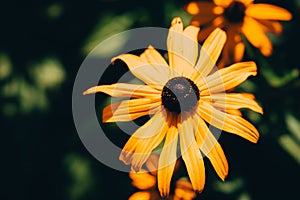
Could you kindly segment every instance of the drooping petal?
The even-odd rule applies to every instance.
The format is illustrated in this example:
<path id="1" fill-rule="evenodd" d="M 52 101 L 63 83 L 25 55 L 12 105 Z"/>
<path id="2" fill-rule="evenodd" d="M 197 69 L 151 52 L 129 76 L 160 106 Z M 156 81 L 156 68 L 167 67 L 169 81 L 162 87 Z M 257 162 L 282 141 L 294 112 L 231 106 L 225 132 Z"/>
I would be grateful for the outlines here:
<path id="1" fill-rule="evenodd" d="M 199 27 L 189 26 L 183 31 L 182 20 L 178 17 L 173 19 L 171 26 L 169 30 L 167 41 L 168 54 L 169 58 L 169 63 L 170 67 L 174 69 L 179 75 L 183 75 L 188 77 L 195 72 L 194 67 L 196 59 L 198 55 L 198 46 L 197 35 L 199 31 Z"/>
<path id="2" fill-rule="evenodd" d="M 205 84 L 202 84 L 199 89 L 201 92 L 201 96 L 207 95 L 215 93 L 222 92 L 226 90 L 231 89 L 237 86 L 243 82 L 251 75 L 255 76 L 257 73 L 257 68 L 255 62 L 249 61 L 247 62 L 243 62 L 237 63 L 225 68 L 221 69 L 210 75 L 204 79 Z"/>
<path id="3" fill-rule="evenodd" d="M 282 32 L 283 28 L 281 24 L 277 21 L 263 20 L 259 20 L 259 22 L 262 26 L 265 32 L 273 33 L 276 34 L 280 34 Z"/>
<path id="4" fill-rule="evenodd" d="M 263 114 L 263 110 L 262 110 L 261 106 L 259 106 L 255 100 L 254 95 L 247 93 L 219 93 L 217 94 L 213 94 L 209 96 L 203 96 L 201 99 L 204 101 L 210 102 L 212 106 L 213 106 L 219 109 L 226 110 L 233 110 L 243 108 L 247 108 L 259 113 Z"/>
<path id="5" fill-rule="evenodd" d="M 193 189 L 192 184 L 187 180 L 181 179 L 177 181 L 176 180 L 176 185 L 174 193 L 174 200 L 193 200 L 196 196 L 195 190 L 194 192 Z"/>
<path id="6" fill-rule="evenodd" d="M 117 84 L 95 86 L 88 89 L 83 93 L 85 95 L 90 94 L 94 94 L 100 92 L 102 92 L 114 97 L 121 98 L 126 97 L 137 98 L 141 98 L 156 99 L 160 97 L 161 93 L 162 92 L 146 85 L 131 84 L 123 83 L 115 83 Z"/>
<path id="7" fill-rule="evenodd" d="M 153 65 L 154 68 L 159 74 L 160 66 L 163 66 L 167 68 L 169 67 L 166 61 L 161 55 L 153 46 L 149 45 L 147 49 L 140 55 L 140 57 L 150 64 Z"/>
<path id="8" fill-rule="evenodd" d="M 174 116 L 171 122 L 171 125 L 166 135 L 166 139 L 161 153 L 160 155 L 158 169 L 158 186 L 160 193 L 162 197 L 168 196 L 170 191 L 170 184 L 177 158 L 177 154 L 178 135 L 178 131 L 176 126 L 177 122 L 177 118 L 176 120 Z"/>
<path id="9" fill-rule="evenodd" d="M 224 18 L 223 16 L 219 16 L 212 20 L 211 24 L 210 24 L 204 27 L 203 28 L 199 33 L 198 38 L 199 41 L 204 41 L 212 32 L 214 30 L 219 27 L 220 28 L 222 28 L 224 25 Z M 197 17 L 193 17 L 191 21 L 191 24 L 197 26 L 199 26 L 199 21 L 198 23 Z"/>
<path id="10" fill-rule="evenodd" d="M 258 3 L 260 4 L 253 4 L 249 5 L 245 11 L 245 14 L 250 17 L 257 18 L 255 19 L 274 20 L 280 20 L 287 21 L 292 19 L 292 16 L 290 12 L 285 9 L 274 5 L 268 4 Z"/>
<path id="11" fill-rule="evenodd" d="M 196 114 L 194 117 L 195 118 L 194 122 L 194 126 L 196 138 L 197 143 L 199 148 L 200 148 L 204 155 L 208 157 L 219 177 L 223 180 L 225 179 L 228 174 L 228 163 L 222 148 L 203 120 L 202 120 L 200 116 Z"/>
<path id="12" fill-rule="evenodd" d="M 130 121 L 146 115 L 153 114 L 159 110 L 158 108 L 162 105 L 160 99 L 156 99 L 150 100 L 152 99 L 138 98 L 140 99 L 125 100 L 120 102 L 116 102 L 111 104 L 107 106 L 103 109 L 103 114 L 102 118 L 103 122 L 105 122 Z"/>
<path id="13" fill-rule="evenodd" d="M 254 46 L 260 50 L 262 54 L 266 56 L 270 56 L 272 52 L 272 44 L 270 40 L 264 32 L 263 27 L 258 21 L 249 17 L 245 17 L 244 20 L 243 26 L 242 27 L 242 31 L 249 42 Z"/>
<path id="14" fill-rule="evenodd" d="M 161 89 L 168 80 L 169 79 L 168 74 L 169 76 L 169 68 L 165 65 L 157 65 L 159 64 L 152 65 L 143 59 L 138 56 L 131 54 L 122 54 L 112 59 L 112 63 L 113 62 L 118 59 L 119 59 L 126 63 L 131 73 L 144 82 L 148 85 L 149 85 L 156 88 Z"/>
<path id="15" fill-rule="evenodd" d="M 137 192 L 131 195 L 128 200 L 151 200 L 151 192 L 149 191 L 140 191 L 138 192 Z"/>
<path id="16" fill-rule="evenodd" d="M 225 113 L 217 109 L 216 109 L 208 103 L 203 101 L 199 103 L 199 107 L 198 112 L 199 112 L 201 117 L 208 123 L 220 129 L 240 136 L 250 141 L 254 143 L 258 142 L 259 134 L 256 128 L 250 123 L 246 120 L 239 116 L 232 115 L 227 113 Z"/>
<path id="17" fill-rule="evenodd" d="M 156 177 L 151 175 L 152 174 L 147 173 L 147 171 L 143 170 L 140 172 L 131 172 L 130 171 L 129 176 L 132 180 L 132 185 L 139 189 L 144 190 L 151 189 L 149 188 L 154 188 L 156 183 Z"/>
<path id="18" fill-rule="evenodd" d="M 223 47 L 226 41 L 226 33 L 220 29 L 218 28 L 213 31 L 205 41 L 200 51 L 200 56 L 198 61 L 195 67 L 198 70 L 202 77 L 206 77 L 211 71 L 214 66 L 215 66 L 218 59 L 221 53 Z"/>
<path id="19" fill-rule="evenodd" d="M 168 128 L 167 115 L 166 111 L 162 108 L 162 110 L 158 112 L 146 123 L 138 129 L 129 139 L 123 148 L 119 158 L 122 161 L 126 164 L 132 164 L 132 166 L 135 171 L 139 171 L 143 165 L 150 155 L 153 149 L 159 145 L 162 141 L 165 135 Z"/>
<path id="20" fill-rule="evenodd" d="M 203 190 L 205 182 L 205 171 L 203 159 L 199 149 L 196 142 L 193 130 L 193 120 L 190 116 L 189 118 L 183 119 L 183 121 L 180 127 L 179 128 L 180 140 L 180 144 L 181 154 L 184 161 L 194 190 L 197 191 L 201 192 Z"/>
<path id="21" fill-rule="evenodd" d="M 213 0 L 214 3 L 219 6 L 225 7 L 225 8 L 229 6 L 234 0 Z"/>

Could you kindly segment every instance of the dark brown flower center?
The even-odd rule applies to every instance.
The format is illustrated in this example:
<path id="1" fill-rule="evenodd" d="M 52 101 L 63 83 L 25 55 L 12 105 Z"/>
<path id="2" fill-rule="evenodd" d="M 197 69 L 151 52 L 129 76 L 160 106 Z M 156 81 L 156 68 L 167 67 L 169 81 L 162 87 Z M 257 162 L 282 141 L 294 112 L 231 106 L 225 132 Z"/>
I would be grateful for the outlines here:
<path id="1" fill-rule="evenodd" d="M 238 1 L 234 1 L 225 9 L 224 14 L 225 17 L 229 22 L 234 23 L 238 23 L 243 22 L 243 21 L 245 14 L 245 10 L 246 8 L 244 4 Z"/>
<path id="2" fill-rule="evenodd" d="M 162 103 L 163 105 L 168 111 L 178 113 L 191 111 L 197 104 L 199 99 L 200 99 L 200 93 L 198 88 L 195 84 L 194 82 L 187 78 L 183 77 L 176 77 L 169 80 L 164 87 L 162 93 Z"/>

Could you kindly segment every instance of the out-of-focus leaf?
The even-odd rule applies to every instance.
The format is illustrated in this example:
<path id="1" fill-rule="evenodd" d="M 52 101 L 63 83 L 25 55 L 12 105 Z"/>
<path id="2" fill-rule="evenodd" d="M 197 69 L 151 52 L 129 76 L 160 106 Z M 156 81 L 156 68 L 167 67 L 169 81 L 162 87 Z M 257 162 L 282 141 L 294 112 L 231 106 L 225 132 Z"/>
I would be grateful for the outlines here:
<path id="1" fill-rule="evenodd" d="M 9 57 L 5 54 L 0 54 L 0 80 L 2 80 L 6 78 L 11 74 L 12 70 L 12 65 Z"/>
<path id="2" fill-rule="evenodd" d="M 131 27 L 137 19 L 136 18 L 133 14 L 124 14 L 122 15 L 117 16 L 111 15 L 107 15 L 99 21 L 98 25 L 96 25 L 94 30 L 88 38 L 83 48 L 83 53 L 86 55 L 90 53 L 95 47 L 109 37 L 119 33 L 125 31 Z M 99 55 L 103 55 L 107 56 L 109 55 L 113 55 L 113 51 L 114 52 L 121 47 L 126 43 L 126 39 L 123 34 L 119 37 L 115 37 L 117 38 L 113 41 L 111 41 L 107 44 L 102 45 L 101 48 L 97 48 L 98 52 L 93 52 L 93 54 Z"/>
<path id="3" fill-rule="evenodd" d="M 244 186 L 244 180 L 241 178 L 237 178 L 235 179 L 230 181 L 228 180 L 225 182 L 219 182 L 219 181 L 214 184 L 214 186 L 216 190 L 226 194 L 231 194 L 238 190 Z"/>
<path id="4" fill-rule="evenodd" d="M 300 121 L 295 118 L 291 113 L 287 113 L 285 117 L 288 130 L 293 134 L 300 144 Z"/>
<path id="5" fill-rule="evenodd" d="M 278 76 L 272 69 L 272 68 L 267 65 L 263 66 L 262 65 L 263 70 L 261 70 L 262 74 L 266 79 L 271 86 L 276 87 L 276 88 L 281 87 L 285 85 L 291 81 L 295 80 L 299 75 L 299 71 L 298 69 L 294 69 L 288 72 L 287 72 L 282 76 Z"/>
<path id="6" fill-rule="evenodd" d="M 63 8 L 62 4 L 58 3 L 54 3 L 52 4 L 48 7 L 46 11 L 46 15 L 47 15 L 49 19 L 55 19 L 60 17 L 63 12 Z"/>
<path id="7" fill-rule="evenodd" d="M 72 178 L 71 183 L 69 186 L 69 199 L 73 200 L 82 199 L 93 185 L 93 180 L 92 176 L 90 163 L 85 159 L 74 154 L 70 154 L 72 155 L 68 155 L 65 159 L 65 165 L 68 172 L 71 178 Z"/>
<path id="8" fill-rule="evenodd" d="M 65 80 L 66 76 L 66 74 L 62 65 L 57 59 L 53 58 L 48 58 L 41 61 L 41 62 L 34 65 L 30 68 L 31 75 L 34 80 L 35 80 L 36 84 L 39 88 L 45 89 L 49 89 L 56 88 Z"/>
<path id="9" fill-rule="evenodd" d="M 290 156 L 294 158 L 296 162 L 300 165 L 300 146 L 290 135 L 286 134 L 281 136 L 280 135 L 279 141 L 278 141 L 281 146 Z"/>

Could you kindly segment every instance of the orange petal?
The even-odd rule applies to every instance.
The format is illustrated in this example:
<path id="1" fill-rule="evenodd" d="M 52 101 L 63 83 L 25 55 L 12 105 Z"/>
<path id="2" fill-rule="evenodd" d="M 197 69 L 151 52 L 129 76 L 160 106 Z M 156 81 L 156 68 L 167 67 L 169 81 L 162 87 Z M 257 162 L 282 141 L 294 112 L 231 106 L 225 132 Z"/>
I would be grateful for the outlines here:
<path id="1" fill-rule="evenodd" d="M 214 3 L 219 6 L 225 7 L 225 8 L 229 6 L 229 4 L 230 4 L 235 0 L 213 0 Z"/>
<path id="2" fill-rule="evenodd" d="M 205 16 L 210 15 L 214 15 L 213 10 L 215 7 L 215 5 L 211 2 L 191 2 L 185 7 L 185 11 L 192 15 L 196 15 L 200 14 Z"/>
<path id="3" fill-rule="evenodd" d="M 241 2 L 246 6 L 248 6 L 248 5 L 253 3 L 255 1 L 253 0 L 237 0 Z"/>
<path id="4" fill-rule="evenodd" d="M 261 3 L 262 4 L 252 4 L 248 6 L 245 12 L 246 15 L 257 19 L 274 20 L 282 20 L 287 21 L 292 19 L 292 16 L 290 12 L 283 8 L 273 5 L 269 4 L 265 4 Z"/>
<path id="5" fill-rule="evenodd" d="M 140 191 L 142 192 L 137 192 L 130 196 L 128 200 L 151 200 L 151 192 L 147 191 Z"/>
<path id="6" fill-rule="evenodd" d="M 161 89 L 168 80 L 169 79 L 168 74 L 169 76 L 169 67 L 164 66 L 166 65 L 151 64 L 147 62 L 143 59 L 135 55 L 129 54 L 122 54 L 112 59 L 112 63 L 113 62 L 118 59 L 123 60 L 121 61 L 125 62 L 132 74 L 133 74 L 138 78 L 147 84 L 151 86 L 156 88 Z"/>
<path id="7" fill-rule="evenodd" d="M 269 38 L 268 38 L 264 32 L 263 27 L 261 24 L 254 19 L 253 19 L 249 17 L 245 17 L 243 26 L 242 27 L 242 31 L 251 44 L 256 47 L 260 49 L 261 53 L 266 56 L 267 56 L 271 55 L 272 51 L 272 44 Z"/>
<path id="8" fill-rule="evenodd" d="M 265 32 L 273 33 L 276 34 L 280 34 L 282 32 L 283 28 L 281 24 L 277 21 L 261 20 L 259 20 L 259 22 L 262 26 Z"/>
<path id="9" fill-rule="evenodd" d="M 191 117 L 188 118 L 183 120 L 182 124 L 179 128 L 180 140 L 180 145 L 182 157 L 184 161 L 194 190 L 197 191 L 201 192 L 203 190 L 205 182 L 205 171 L 203 159 L 194 137 L 193 128 L 193 122 Z"/>
<path id="10" fill-rule="evenodd" d="M 170 191 L 170 184 L 177 158 L 177 153 L 178 135 L 178 131 L 176 126 L 177 120 L 174 116 L 170 126 L 170 127 L 166 135 L 166 139 L 161 153 L 160 155 L 158 169 L 158 186 L 160 193 L 162 197 L 168 196 Z"/>
<path id="11" fill-rule="evenodd" d="M 132 180 L 132 184 L 137 188 L 142 190 L 146 190 L 152 188 L 154 188 L 156 184 L 156 178 L 157 177 L 153 176 L 145 171 L 140 171 L 142 172 L 131 172 L 130 171 L 129 176 Z"/>
<path id="12" fill-rule="evenodd" d="M 125 97 L 136 98 L 143 98 L 143 97 L 151 99 L 154 98 L 156 99 L 160 97 L 162 91 L 154 89 L 153 88 L 146 85 L 131 84 L 121 83 L 115 83 L 117 84 L 107 85 L 95 86 L 88 89 L 83 93 L 85 95 L 90 94 L 94 94 L 100 92 L 102 92 L 114 97 L 121 98 Z"/>
<path id="13" fill-rule="evenodd" d="M 161 103 L 160 99 L 152 100 L 143 98 L 139 98 L 139 99 L 126 100 L 119 102 L 113 103 L 110 105 L 106 106 L 103 110 L 103 116 L 102 118 L 103 122 L 107 122 L 126 121 L 130 121 L 138 118 L 142 116 L 151 114 L 155 114 L 160 106 L 162 104 Z"/>
<path id="14" fill-rule="evenodd" d="M 174 200 L 191 200 L 195 198 L 196 197 L 196 193 L 193 190 L 192 184 L 187 180 L 181 179 L 177 181 L 176 180 L 176 185 L 174 193 Z"/>
<path id="15" fill-rule="evenodd" d="M 255 100 L 254 95 L 247 93 L 221 93 L 217 94 L 213 94 L 210 96 L 205 96 L 201 98 L 204 101 L 211 102 L 211 105 L 219 109 L 226 110 L 232 110 L 243 108 L 247 108 L 259 113 L 263 114 L 263 110 L 262 110 L 261 106 L 259 106 Z"/>
<path id="16" fill-rule="evenodd" d="M 225 113 L 217 109 L 216 109 L 208 103 L 203 101 L 199 104 L 199 106 L 198 113 L 199 111 L 201 117 L 208 123 L 220 129 L 240 136 L 250 141 L 254 143 L 258 142 L 259 134 L 256 128 L 250 123 L 246 120 L 239 116 L 232 115 L 227 113 Z"/>
<path id="17" fill-rule="evenodd" d="M 209 129 L 206 124 L 201 118 L 199 115 L 195 115 L 194 126 L 196 138 L 197 143 L 199 148 L 200 148 L 204 155 L 208 157 L 219 177 L 223 180 L 225 179 L 228 174 L 228 163 L 222 148 L 214 136 Z"/>
<path id="18" fill-rule="evenodd" d="M 243 82 L 251 75 L 255 76 L 257 73 L 257 68 L 255 62 L 250 61 L 248 62 L 243 62 L 237 63 L 225 68 L 219 70 L 205 78 L 205 80 L 206 84 L 201 85 L 199 89 L 201 92 L 201 96 L 207 95 L 215 93 L 223 92 L 226 90 L 231 89 L 237 86 Z"/>
<path id="19" fill-rule="evenodd" d="M 137 130 L 129 139 L 123 148 L 119 158 L 122 161 L 126 164 L 132 164 L 132 166 L 135 171 L 139 171 L 143 165 L 150 155 L 153 149 L 159 145 L 162 141 L 165 135 L 168 128 L 167 117 L 166 111 L 162 108 L 163 109 L 156 114 L 146 123 Z"/>
<path id="20" fill-rule="evenodd" d="M 213 31 L 205 41 L 200 51 L 200 56 L 195 68 L 198 70 L 202 77 L 206 77 L 211 71 L 216 64 L 217 61 L 221 53 L 223 47 L 226 41 L 226 36 L 225 32 L 218 28 Z"/>
<path id="21" fill-rule="evenodd" d="M 203 28 L 199 33 L 198 38 L 199 41 L 203 41 L 206 40 L 210 33 L 211 34 L 217 27 L 222 28 L 224 25 L 224 18 L 223 16 L 219 16 L 215 18 L 211 23 L 204 27 Z M 192 18 L 191 23 L 192 24 L 194 24 L 195 21 L 192 20 L 196 20 L 196 18 Z"/>

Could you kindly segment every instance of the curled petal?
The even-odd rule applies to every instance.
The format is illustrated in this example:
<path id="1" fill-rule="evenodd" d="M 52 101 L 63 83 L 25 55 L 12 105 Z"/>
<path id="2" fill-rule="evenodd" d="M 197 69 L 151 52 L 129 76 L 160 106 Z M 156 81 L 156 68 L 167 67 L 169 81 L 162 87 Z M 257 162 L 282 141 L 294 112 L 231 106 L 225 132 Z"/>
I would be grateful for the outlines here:
<path id="1" fill-rule="evenodd" d="M 216 109 L 208 103 L 203 101 L 200 103 L 199 110 L 200 116 L 208 123 L 220 129 L 240 136 L 254 143 L 258 142 L 259 134 L 256 128 L 250 123 L 246 120 L 239 116 L 232 115 L 227 113 L 225 113 L 217 109 Z"/>
<path id="2" fill-rule="evenodd" d="M 203 102 L 204 101 L 211 102 L 211 105 L 219 109 L 226 110 L 233 110 L 243 108 L 247 108 L 252 110 L 261 114 L 263 114 L 263 110 L 262 110 L 261 106 L 259 106 L 255 100 L 254 95 L 247 93 L 220 93 L 218 94 L 213 94 L 210 96 L 206 96 L 202 97 Z"/>
<path id="3" fill-rule="evenodd" d="M 179 128 L 180 140 L 180 145 L 182 157 L 184 161 L 194 190 L 200 192 L 203 190 L 205 182 L 205 170 L 204 165 L 203 158 L 197 145 L 193 131 L 193 122 L 191 117 L 188 118 L 184 120 Z"/>
<path id="4" fill-rule="evenodd" d="M 173 117 L 170 128 L 169 129 L 166 135 L 166 139 L 161 153 L 160 155 L 158 169 L 158 186 L 161 196 L 165 197 L 169 195 L 170 188 L 170 184 L 177 158 L 176 151 L 177 153 L 178 135 L 178 131 L 176 125 L 177 121 L 178 120 Z"/>
<path id="5" fill-rule="evenodd" d="M 154 148 L 158 146 L 163 140 L 168 129 L 167 116 L 166 112 L 162 109 L 162 110 L 158 112 L 146 123 L 137 130 L 129 139 L 123 148 L 119 158 L 122 161 L 126 164 L 132 164 L 133 169 L 136 171 L 140 171 L 141 168 L 150 155 Z"/>
<path id="6" fill-rule="evenodd" d="M 199 89 L 201 92 L 201 96 L 222 92 L 231 89 L 237 86 L 243 82 L 251 75 L 255 76 L 257 73 L 257 68 L 255 62 L 250 61 L 248 62 L 243 62 L 237 63 L 225 68 L 219 70 L 205 78 L 204 81 L 205 83 L 201 85 Z"/>
<path id="7" fill-rule="evenodd" d="M 158 111 L 161 104 L 160 99 L 152 100 L 151 99 L 139 98 L 140 99 L 125 100 L 120 102 L 112 103 L 112 104 L 105 107 L 103 111 L 103 122 L 109 122 L 126 121 L 130 121 L 139 118 L 139 117 L 147 115 L 156 113 Z"/>
<path id="8" fill-rule="evenodd" d="M 156 99 L 160 97 L 162 91 L 154 89 L 153 88 L 146 85 L 131 84 L 123 83 L 115 83 L 117 84 L 95 86 L 88 89 L 83 93 L 85 95 L 90 94 L 94 94 L 100 92 L 102 92 L 114 97 L 121 98 L 125 97 L 136 98 L 143 98 L 143 97 L 151 99 L 154 98 Z"/>
<path id="9" fill-rule="evenodd" d="M 219 177 L 223 180 L 225 179 L 228 174 L 228 163 L 222 148 L 203 120 L 199 115 L 195 115 L 194 126 L 195 131 L 196 139 L 198 146 L 205 156 L 207 156 L 212 164 Z"/>

